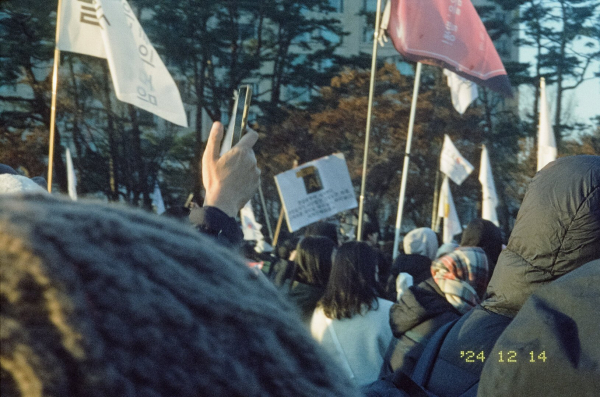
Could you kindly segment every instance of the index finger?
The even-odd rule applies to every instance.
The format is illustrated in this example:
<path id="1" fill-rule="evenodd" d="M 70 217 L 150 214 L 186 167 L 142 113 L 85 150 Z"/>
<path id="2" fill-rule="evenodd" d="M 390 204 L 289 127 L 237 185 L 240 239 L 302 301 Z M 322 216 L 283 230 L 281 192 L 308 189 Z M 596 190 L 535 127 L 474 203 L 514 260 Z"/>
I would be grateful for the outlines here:
<path id="1" fill-rule="evenodd" d="M 223 126 L 220 122 L 216 121 L 212 125 L 210 133 L 206 146 L 205 150 L 205 154 L 215 161 L 219 160 L 220 154 L 220 148 L 223 137 Z"/>

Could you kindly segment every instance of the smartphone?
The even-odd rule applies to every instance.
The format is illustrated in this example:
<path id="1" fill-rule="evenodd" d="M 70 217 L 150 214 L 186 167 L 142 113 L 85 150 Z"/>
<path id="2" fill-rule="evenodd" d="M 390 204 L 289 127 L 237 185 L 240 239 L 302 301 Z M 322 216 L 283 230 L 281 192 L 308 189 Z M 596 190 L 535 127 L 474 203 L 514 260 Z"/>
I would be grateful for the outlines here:
<path id="1" fill-rule="evenodd" d="M 238 143 L 246 129 L 247 125 L 250 103 L 251 105 L 252 87 L 249 85 L 241 85 L 238 90 L 234 92 L 234 104 L 228 128 L 221 147 L 221 155 L 229 150 Z"/>

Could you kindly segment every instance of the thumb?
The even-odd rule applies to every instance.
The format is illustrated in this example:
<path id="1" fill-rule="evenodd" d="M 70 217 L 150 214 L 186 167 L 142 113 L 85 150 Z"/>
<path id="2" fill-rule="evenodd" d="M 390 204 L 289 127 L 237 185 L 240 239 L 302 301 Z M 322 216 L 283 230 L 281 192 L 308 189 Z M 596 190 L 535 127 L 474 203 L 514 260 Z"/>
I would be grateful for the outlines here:
<path id="1" fill-rule="evenodd" d="M 212 126 L 205 150 L 205 156 L 209 159 L 215 162 L 219 160 L 220 154 L 220 150 L 221 144 L 223 137 L 223 125 L 219 122 L 214 122 Z"/>
<path id="2" fill-rule="evenodd" d="M 246 129 L 246 133 L 244 134 L 240 140 L 236 145 L 236 147 L 252 149 L 252 148 L 257 141 L 259 137 L 257 132 L 252 129 L 248 127 Z"/>

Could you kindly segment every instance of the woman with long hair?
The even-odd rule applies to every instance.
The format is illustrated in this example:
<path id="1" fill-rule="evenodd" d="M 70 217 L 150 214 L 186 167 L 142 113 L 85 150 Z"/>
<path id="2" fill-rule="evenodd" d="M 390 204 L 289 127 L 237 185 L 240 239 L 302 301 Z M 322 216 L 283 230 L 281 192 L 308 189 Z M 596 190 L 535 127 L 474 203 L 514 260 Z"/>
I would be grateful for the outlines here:
<path id="1" fill-rule="evenodd" d="M 298 244 L 296 251 L 295 265 L 291 283 L 289 288 L 288 295 L 292 303 L 299 308 L 302 320 L 308 326 L 317 303 L 323 295 L 329 279 L 332 263 L 332 257 L 335 251 L 336 245 L 332 240 L 326 237 L 314 236 L 310 236 L 302 239 Z"/>
<path id="2" fill-rule="evenodd" d="M 319 302 L 311 320 L 311 334 L 330 354 L 353 381 L 360 386 L 376 381 L 382 364 L 386 349 L 393 337 L 389 324 L 389 312 L 392 302 L 379 298 L 377 292 L 377 256 L 373 249 L 363 242 L 348 242 L 341 246 L 335 256 L 329 280 L 323 297 Z"/>

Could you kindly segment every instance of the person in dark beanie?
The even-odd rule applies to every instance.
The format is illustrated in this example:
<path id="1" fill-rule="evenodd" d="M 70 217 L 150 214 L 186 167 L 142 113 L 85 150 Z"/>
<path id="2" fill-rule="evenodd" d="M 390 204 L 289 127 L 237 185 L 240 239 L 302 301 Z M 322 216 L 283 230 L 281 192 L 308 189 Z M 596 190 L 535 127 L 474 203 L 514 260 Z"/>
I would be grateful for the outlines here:
<path id="1" fill-rule="evenodd" d="M 183 224 L 137 210 L 63 200 L 46 195 L 13 195 L 0 195 L 0 351 L 1 371 L 0 394 L 4 397 L 60 396 L 67 397 L 146 396 L 358 396 L 357 392 L 342 371 L 330 363 L 329 359 L 310 337 L 292 308 L 270 283 L 247 268 L 240 257 Z"/>
<path id="2" fill-rule="evenodd" d="M 307 227 L 305 232 L 305 236 L 319 236 L 326 237 L 332 240 L 338 247 L 339 245 L 338 234 L 336 226 L 334 224 L 327 222 L 317 222 L 312 224 Z"/>

